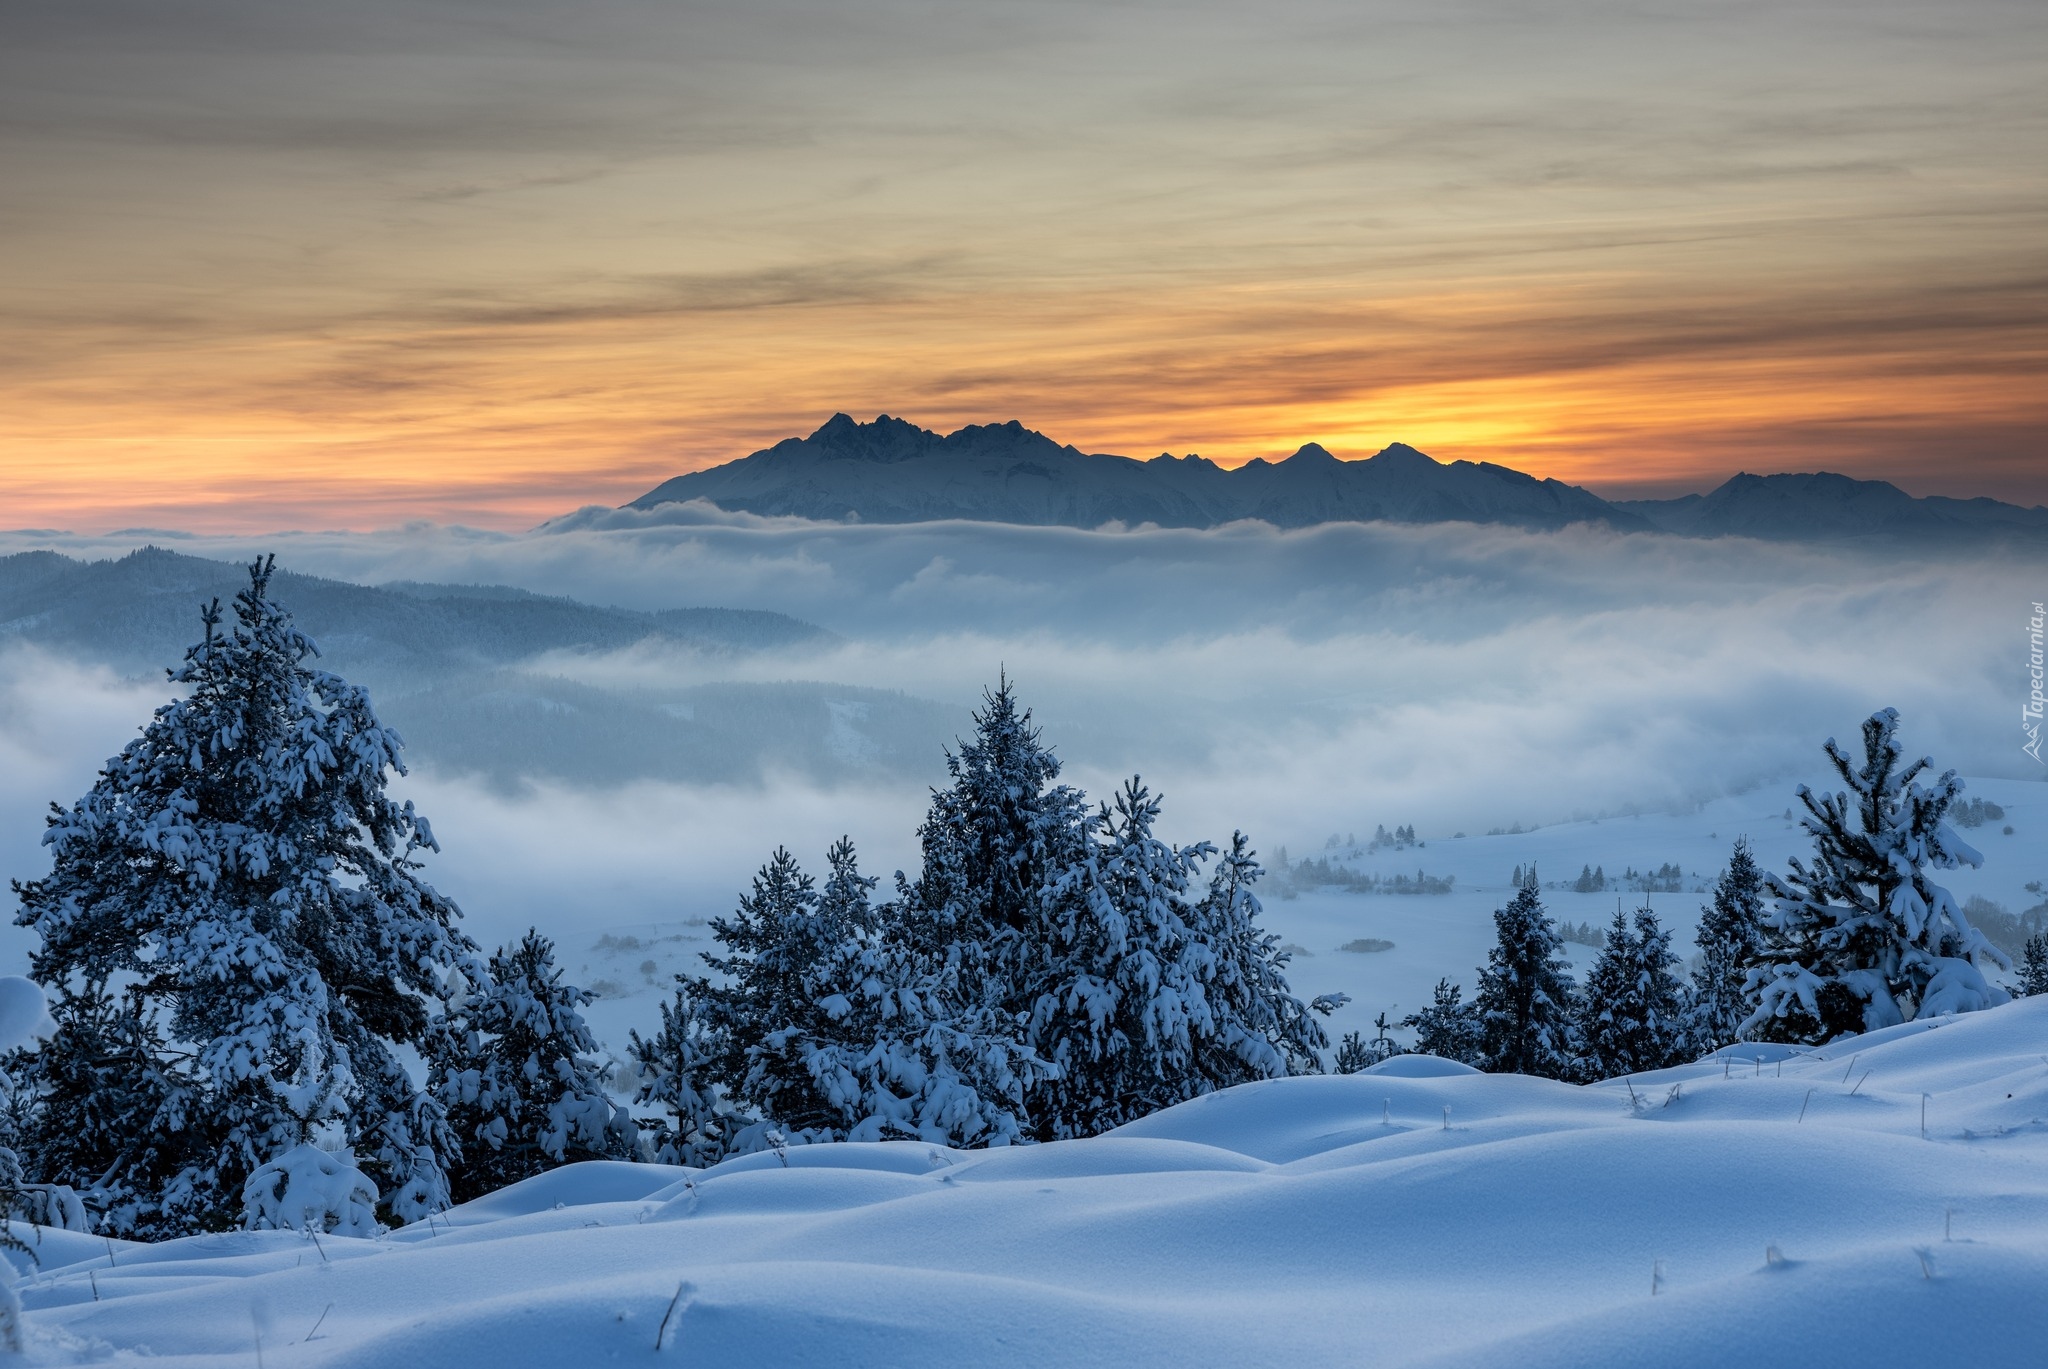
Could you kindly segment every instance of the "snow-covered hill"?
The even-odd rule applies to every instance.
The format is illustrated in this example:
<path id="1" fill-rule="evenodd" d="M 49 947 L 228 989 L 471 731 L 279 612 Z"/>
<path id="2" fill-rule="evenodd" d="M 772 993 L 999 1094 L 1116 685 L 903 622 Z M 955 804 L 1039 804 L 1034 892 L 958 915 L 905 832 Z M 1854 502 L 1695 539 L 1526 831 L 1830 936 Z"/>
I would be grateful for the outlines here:
<path id="1" fill-rule="evenodd" d="M 34 1364 L 86 1363 L 131 1355 L 184 1365 L 254 1365 L 291 1366 L 763 1365 L 1136 1365 L 1727 1366 L 2033 1364 L 2048 1337 L 2048 998 L 1906 1026 L 1810 1052 L 1754 1047 L 1660 1074 L 1582 1088 L 1406 1057 L 1364 1075 L 1272 1081 L 1193 1101 L 1101 1138 L 999 1152 L 954 1153 L 919 1144 L 831 1145 L 755 1155 L 705 1171 L 613 1164 L 566 1168 L 382 1239 L 222 1233 L 142 1248 L 52 1230 L 41 1233 L 42 1266 L 24 1287 Z"/>

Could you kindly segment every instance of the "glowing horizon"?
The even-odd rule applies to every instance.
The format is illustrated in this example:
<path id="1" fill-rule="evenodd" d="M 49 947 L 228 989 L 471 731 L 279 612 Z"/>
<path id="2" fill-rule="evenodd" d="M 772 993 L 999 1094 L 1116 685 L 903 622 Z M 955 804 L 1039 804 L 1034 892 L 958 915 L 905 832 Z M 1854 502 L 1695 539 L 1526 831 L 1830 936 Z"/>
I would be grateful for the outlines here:
<path id="1" fill-rule="evenodd" d="M 0 55 L 1 170 L 12 190 L 0 231 L 0 524 L 95 529 L 158 524 L 203 531 L 378 527 L 417 518 L 516 529 L 807 433 L 832 412 L 891 413 L 937 430 L 1012 419 L 1088 451 L 1199 453 L 1228 466 L 1316 441 L 1350 459 L 1402 440 L 1442 460 L 1493 461 L 1618 497 L 1709 489 L 1737 471 L 1832 470 L 1927 492 L 2048 503 L 2048 26 L 2028 6 L 1973 0 L 1936 18 L 1903 3 L 1617 14 L 1583 3 L 1536 17 L 1508 4 L 1294 3 L 1256 17 L 1219 3 L 1058 6 L 976 0 L 937 23 L 908 0 L 696 6 L 597 0 L 576 20 L 543 3 L 362 4 L 339 16 L 205 0 L 174 24 L 146 8 L 53 6 L 26 11 Z"/>

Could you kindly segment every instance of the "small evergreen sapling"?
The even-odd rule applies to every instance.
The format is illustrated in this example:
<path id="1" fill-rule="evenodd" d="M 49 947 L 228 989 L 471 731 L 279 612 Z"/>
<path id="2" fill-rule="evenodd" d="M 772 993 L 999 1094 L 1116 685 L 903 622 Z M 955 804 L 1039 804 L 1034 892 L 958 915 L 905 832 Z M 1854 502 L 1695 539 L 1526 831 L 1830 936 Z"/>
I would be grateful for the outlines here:
<path id="1" fill-rule="evenodd" d="M 2011 969 L 2010 961 L 1970 924 L 1948 891 L 1933 883 L 1927 870 L 1981 865 L 1982 856 L 1958 838 L 1943 819 L 1963 784 L 1951 770 L 1927 787 L 1918 782 L 1932 763 L 1924 758 L 1902 766 L 1897 711 L 1885 708 L 1863 723 L 1864 756 L 1859 765 L 1830 738 L 1824 749 L 1848 790 L 1830 795 L 1797 790 L 1808 814 L 1801 824 L 1815 843 L 1811 865 L 1792 859 L 1788 876 L 1768 878 L 1775 905 L 1763 915 L 1765 944 L 1747 982 L 1759 1005 L 1741 1027 L 1748 1039 L 1817 1043 L 1924 1017 L 1994 1006 L 2009 996 L 1985 978 L 1986 968 Z"/>
<path id="2" fill-rule="evenodd" d="M 345 1155 L 334 1155 L 310 1143 L 302 1143 L 252 1172 L 244 1187 L 245 1230 L 288 1230 L 373 1238 L 385 1229 L 375 1219 L 378 1189 Z"/>
<path id="3" fill-rule="evenodd" d="M 2036 933 L 2028 938 L 2024 946 L 2024 953 L 2020 969 L 2020 992 L 2027 997 L 2048 993 L 2048 933 Z"/>
<path id="4" fill-rule="evenodd" d="M 1441 977 L 1434 990 L 1432 1004 L 1403 1019 L 1401 1026 L 1416 1033 L 1415 1052 L 1477 1066 L 1484 1060 L 1483 1025 L 1476 1006 L 1461 1003 L 1462 988 Z"/>
<path id="5" fill-rule="evenodd" d="M 1377 1062 L 1372 1050 L 1362 1039 L 1359 1032 L 1346 1032 L 1338 1044 L 1331 1071 L 1338 1075 L 1350 1075 L 1362 1072 Z"/>

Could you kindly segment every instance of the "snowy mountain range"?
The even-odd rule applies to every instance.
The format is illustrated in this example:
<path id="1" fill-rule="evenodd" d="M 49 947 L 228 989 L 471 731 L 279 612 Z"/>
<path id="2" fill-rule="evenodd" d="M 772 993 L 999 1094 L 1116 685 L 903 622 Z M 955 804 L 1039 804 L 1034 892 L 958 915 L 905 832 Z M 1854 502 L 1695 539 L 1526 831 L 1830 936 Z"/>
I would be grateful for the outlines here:
<path id="1" fill-rule="evenodd" d="M 668 480 L 626 507 L 641 508 L 700 498 L 727 510 L 815 519 L 894 523 L 947 519 L 1087 527 L 1116 523 L 1200 528 L 1250 518 L 1289 528 L 1339 521 L 1478 522 L 1547 529 L 1590 521 L 1630 530 L 1648 530 L 1649 523 L 1579 488 L 1489 464 L 1443 463 L 1398 443 L 1363 461 L 1342 461 L 1312 442 L 1278 463 L 1258 459 L 1232 470 L 1200 457 L 1162 455 L 1148 461 L 1080 451 L 1013 422 L 966 427 L 945 436 L 884 414 L 866 425 L 839 413 L 806 438 L 793 438 L 730 463 Z"/>
<path id="2" fill-rule="evenodd" d="M 1609 501 L 1577 486 L 1489 463 L 1441 462 L 1405 444 L 1395 443 L 1360 461 L 1341 460 L 1313 442 L 1278 463 L 1259 459 L 1230 470 L 1196 455 L 1136 458 L 1079 451 L 1015 422 L 968 426 L 944 435 L 885 414 L 863 424 L 841 413 L 804 438 L 791 438 L 732 462 L 670 479 L 625 506 L 640 509 L 698 499 L 728 511 L 829 521 L 909 523 L 951 519 L 1015 524 L 1099 527 L 1109 523 L 1198 529 L 1251 518 L 1288 529 L 1343 521 L 1467 522 L 1549 530 L 1586 522 L 1621 530 L 1788 540 L 1912 540 L 1941 543 L 1996 537 L 2048 538 L 2048 507 L 2026 508 L 1989 499 L 1914 498 L 1891 484 L 1825 473 L 1736 476 L 1709 494 L 1664 500 Z"/>

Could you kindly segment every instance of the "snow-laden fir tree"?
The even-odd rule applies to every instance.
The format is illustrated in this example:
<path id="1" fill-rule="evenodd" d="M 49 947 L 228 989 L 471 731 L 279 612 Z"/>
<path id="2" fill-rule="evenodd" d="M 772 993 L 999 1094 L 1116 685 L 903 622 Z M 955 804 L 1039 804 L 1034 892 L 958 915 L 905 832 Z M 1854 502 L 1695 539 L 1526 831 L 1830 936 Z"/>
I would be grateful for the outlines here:
<path id="1" fill-rule="evenodd" d="M 1253 889 L 1263 874 L 1246 834 L 1234 832 L 1229 848 L 1220 853 L 1204 894 L 1189 916 L 1190 930 L 1206 964 L 1201 977 L 1215 1031 L 1197 1042 L 1196 1068 L 1206 1089 L 1224 1089 L 1251 1080 L 1317 1072 L 1329 1038 L 1318 1016 L 1326 1016 L 1349 1000 L 1342 994 L 1323 995 L 1306 1002 L 1294 995 L 1284 975 L 1290 957 L 1279 937 L 1260 926 L 1262 907 Z"/>
<path id="2" fill-rule="evenodd" d="M 1431 1004 L 1402 1020 L 1400 1026 L 1416 1033 L 1415 1052 L 1477 1066 L 1484 1058 L 1483 1026 L 1476 1006 L 1461 1002 L 1462 987 L 1441 977 L 1434 990 Z"/>
<path id="3" fill-rule="evenodd" d="M 1748 974 L 1763 948 L 1764 879 L 1746 837 L 1737 839 L 1728 863 L 1718 879 L 1711 904 L 1703 908 L 1695 938 L 1700 960 L 1691 977 L 1693 1004 L 1693 1035 L 1701 1050 L 1710 1050 L 1735 1042 L 1741 1026 L 1756 1009 L 1757 1002 L 1749 987 Z"/>
<path id="4" fill-rule="evenodd" d="M 875 881 L 860 874 L 852 845 L 843 837 L 828 854 L 830 870 L 819 899 L 819 916 L 843 931 L 814 972 L 812 999 L 826 1019 L 803 1039 L 803 1060 L 811 1082 L 826 1105 L 828 1134 L 847 1140 L 918 1139 L 954 1147 L 1006 1144 L 1022 1138 L 1027 1093 L 1051 1071 L 1019 1040 L 1015 1021 L 960 991 L 960 959 L 923 949 L 903 925 L 904 908 L 894 903 L 873 907 L 869 900 Z"/>
<path id="5" fill-rule="evenodd" d="M 1196 864 L 1215 849 L 1205 844 L 1177 849 L 1154 835 L 1160 804 L 1135 776 L 1098 813 L 1079 859 L 1062 872 L 1051 894 L 1051 914 L 1029 946 L 1042 988 L 1032 1008 L 1031 1043 L 1060 1073 L 1039 1090 L 1034 1109 L 1039 1137 L 1047 1140 L 1095 1134 L 1203 1092 L 1197 1040 L 1219 1031 L 1203 981 L 1215 966 L 1209 949 L 1196 941 L 1189 887 Z"/>
<path id="6" fill-rule="evenodd" d="M 1764 913 L 1765 943 L 1747 982 L 1759 1005 L 1740 1029 L 1745 1039 L 1818 1043 L 1925 1017 L 1993 1006 L 2009 996 L 1985 978 L 1986 968 L 2010 969 L 2010 961 L 1969 923 L 1951 895 L 1929 878 L 1928 870 L 1980 865 L 1983 857 L 1958 838 L 1943 819 L 1963 785 L 1952 770 L 1926 787 L 1919 780 L 1932 764 L 1926 757 L 1903 765 L 1896 709 L 1883 709 L 1865 721 L 1860 764 L 1829 738 L 1824 750 L 1848 790 L 1817 794 L 1804 785 L 1797 791 L 1807 813 L 1801 824 L 1815 844 L 1811 864 L 1792 859 L 1788 875 L 1768 877 L 1773 906 Z"/>
<path id="7" fill-rule="evenodd" d="M 1686 997 L 1671 969 L 1679 962 L 1669 949 L 1669 935 L 1650 908 L 1636 910 L 1632 924 L 1618 908 L 1600 955 L 1589 972 L 1579 999 L 1579 1046 L 1584 1077 L 1594 1080 L 1665 1068 L 1686 1058 L 1690 1035 Z"/>
<path id="8" fill-rule="evenodd" d="M 700 995 L 689 982 L 679 983 L 672 1001 L 660 1005 L 662 1027 L 650 1038 L 642 1038 L 636 1029 L 630 1033 L 628 1054 L 639 1079 L 634 1099 L 636 1105 L 660 1108 L 657 1116 L 638 1119 L 647 1153 L 657 1163 L 703 1167 L 715 1164 L 726 1155 L 736 1120 L 715 1079 L 720 1046 L 706 1020 Z"/>
<path id="9" fill-rule="evenodd" d="M 1090 819 L 1083 794 L 1058 782 L 1060 764 L 1016 699 L 1013 685 L 1004 677 L 974 716 L 976 735 L 945 755 L 950 784 L 935 791 L 919 834 L 923 858 L 918 880 L 899 890 L 899 902 L 912 911 L 898 927 L 917 949 L 938 955 L 956 965 L 962 994 L 978 1005 L 1010 1016 L 1031 1011 L 1034 989 L 1022 979 L 1034 948 L 1028 944 L 1047 918 L 1046 894 L 1053 881 L 1080 858 L 1086 846 Z"/>
<path id="10" fill-rule="evenodd" d="M 734 1101 L 771 1122 L 791 1140 L 829 1139 L 833 1112 L 820 1094 L 804 1061 L 810 1043 L 830 1019 L 813 997 L 820 967 L 851 928 L 840 924 L 851 909 L 844 905 L 821 914 L 816 884 L 787 849 L 778 847 L 756 875 L 733 916 L 712 920 L 713 936 L 724 951 L 703 957 L 724 981 L 690 980 L 684 985 L 703 1001 L 717 1053 L 717 1077 Z"/>
<path id="11" fill-rule="evenodd" d="M 705 956 L 725 982 L 693 981 L 685 987 L 706 1003 L 715 1079 L 745 1115 L 732 1119 L 729 1147 L 756 1149 L 771 1128 L 786 1141 L 920 1139 L 959 1147 L 1004 1143 L 1020 1137 L 1022 1094 L 1047 1071 L 1018 1040 L 1017 1025 L 959 992 L 962 959 L 921 944 L 896 905 L 872 906 L 873 880 L 861 874 L 851 842 L 843 837 L 828 854 L 829 877 L 820 891 L 785 849 L 776 851 L 733 917 L 713 923 L 725 954 Z"/>
<path id="12" fill-rule="evenodd" d="M 1487 1071 L 1567 1078 L 1573 1073 L 1574 985 L 1555 925 L 1542 904 L 1536 870 L 1531 866 L 1511 903 L 1494 914 L 1498 939 L 1480 976 L 1474 1004 L 1482 1029 L 1481 1064 Z"/>
<path id="13" fill-rule="evenodd" d="M 41 936 L 33 974 L 67 1002 L 117 986 L 139 1020 L 121 1050 L 69 1071 L 74 1085 L 88 1074 L 111 1085 L 100 1122 L 113 1133 L 104 1169 L 48 1177 L 90 1184 L 93 1202 L 121 1234 L 166 1234 L 237 1223 L 245 1180 L 260 1165 L 316 1137 L 355 1150 L 401 1221 L 445 1201 L 446 1136 L 436 1108 L 415 1086 L 393 1047 L 419 1044 L 428 1026 L 424 1003 L 443 975 L 474 950 L 456 928 L 457 909 L 420 878 L 420 852 L 436 848 L 426 820 L 385 794 L 388 774 L 403 771 L 399 736 L 379 724 L 366 691 L 307 664 L 318 652 L 269 593 L 274 559 L 254 562 L 228 630 L 217 601 L 202 612 L 203 638 L 170 675 L 184 693 L 161 709 L 71 809 L 54 809 L 49 821 L 50 875 L 17 887 L 21 923 Z"/>
<path id="14" fill-rule="evenodd" d="M 466 1201 L 560 1165 L 583 1160 L 631 1158 L 636 1134 L 630 1118 L 613 1103 L 606 1088 L 608 1067 L 596 1058 L 599 1048 L 580 1012 L 593 995 L 563 981 L 549 940 L 531 929 L 517 944 L 494 952 L 484 983 L 458 989 L 439 1023 L 429 1063 L 432 1083 L 462 1150 L 450 1173 L 455 1199 Z"/>
<path id="15" fill-rule="evenodd" d="M 149 1197 L 198 1160 L 205 1132 L 192 1119 L 200 1094 L 182 1060 L 168 1049 L 139 992 L 113 997 L 102 980 L 64 987 L 49 1008 L 56 1027 L 38 1050 L 22 1053 L 9 1063 L 17 1090 L 13 1141 L 41 1178 L 89 1185 L 94 1177 L 118 1172 L 124 1178 L 89 1190 L 102 1228 L 110 1232 L 173 1234 L 182 1228 L 153 1221 Z M 127 1130 L 137 1118 L 151 1118 L 156 1125 L 140 1133 Z"/>
<path id="16" fill-rule="evenodd" d="M 1255 923 L 1260 908 L 1251 890 L 1259 871 L 1246 839 L 1238 833 L 1200 898 L 1192 893 L 1201 862 L 1216 853 L 1208 843 L 1176 848 L 1154 834 L 1161 804 L 1135 776 L 1097 814 L 1085 846 L 1048 892 L 1046 915 L 1029 938 L 1025 974 L 1041 985 L 1031 1013 L 1030 1045 L 1060 1072 L 1031 1096 L 1036 1131 L 1041 1140 L 1089 1135 L 1210 1091 L 1254 1079 L 1317 1071 L 1328 1039 L 1312 1013 L 1326 1014 L 1346 1000 L 1333 995 L 1305 1004 L 1291 994 L 1281 972 L 1285 954 Z"/>

